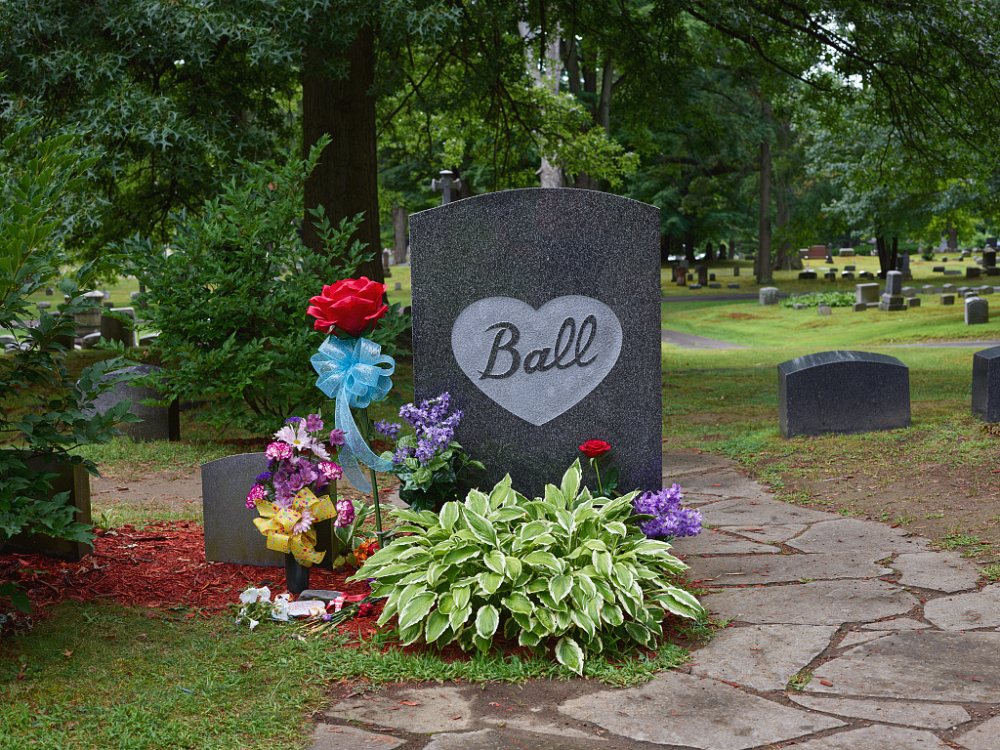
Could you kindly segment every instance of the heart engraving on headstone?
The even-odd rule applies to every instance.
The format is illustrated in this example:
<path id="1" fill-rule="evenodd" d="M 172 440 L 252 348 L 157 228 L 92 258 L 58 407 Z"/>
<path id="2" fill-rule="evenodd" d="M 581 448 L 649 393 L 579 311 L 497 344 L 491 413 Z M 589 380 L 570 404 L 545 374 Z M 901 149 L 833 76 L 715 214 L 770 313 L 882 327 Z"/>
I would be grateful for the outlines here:
<path id="1" fill-rule="evenodd" d="M 506 410 L 536 426 L 543 425 L 567 411 L 591 393 L 605 378 L 617 362 L 622 347 L 623 335 L 621 323 L 610 307 L 596 299 L 578 295 L 566 295 L 549 301 L 537 310 L 523 301 L 508 297 L 494 297 L 477 300 L 463 310 L 452 327 L 451 348 L 460 368 L 483 393 Z"/>

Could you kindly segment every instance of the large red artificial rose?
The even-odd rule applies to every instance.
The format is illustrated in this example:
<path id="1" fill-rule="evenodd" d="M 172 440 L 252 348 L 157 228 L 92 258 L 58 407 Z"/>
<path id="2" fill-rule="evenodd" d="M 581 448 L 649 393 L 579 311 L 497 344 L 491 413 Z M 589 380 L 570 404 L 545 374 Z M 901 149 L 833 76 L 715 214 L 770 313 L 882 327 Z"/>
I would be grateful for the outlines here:
<path id="1" fill-rule="evenodd" d="M 608 443 L 604 441 L 595 439 L 590 439 L 578 447 L 580 451 L 590 458 L 598 458 L 611 450 L 612 446 Z"/>
<path id="2" fill-rule="evenodd" d="M 346 279 L 324 287 L 321 295 L 311 298 L 307 314 L 316 318 L 313 328 L 326 333 L 345 334 L 351 337 L 358 337 L 374 328 L 375 324 L 388 311 L 388 307 L 383 301 L 386 285 L 369 280 L 366 276 L 356 279 Z"/>

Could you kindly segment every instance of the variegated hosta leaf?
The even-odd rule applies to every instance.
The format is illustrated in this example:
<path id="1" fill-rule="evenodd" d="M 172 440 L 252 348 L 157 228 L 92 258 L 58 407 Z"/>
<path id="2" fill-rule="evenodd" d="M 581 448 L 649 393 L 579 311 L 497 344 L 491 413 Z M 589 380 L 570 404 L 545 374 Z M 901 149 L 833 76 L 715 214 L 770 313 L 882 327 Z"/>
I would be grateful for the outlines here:
<path id="1" fill-rule="evenodd" d="M 422 641 L 438 643 L 456 642 L 464 649 L 486 650 L 499 634 L 532 648 L 554 647 L 557 660 L 581 674 L 587 655 L 656 643 L 664 611 L 690 618 L 704 617 L 704 610 L 693 595 L 675 585 L 672 578 L 687 568 L 666 543 L 645 539 L 634 518 L 630 495 L 615 499 L 595 498 L 581 485 L 582 473 L 578 462 L 567 471 L 559 486 L 548 485 L 544 498 L 527 499 L 515 492 L 507 477 L 488 493 L 471 491 L 463 503 L 446 502 L 438 512 L 405 510 L 393 511 L 397 527 L 415 532 L 412 536 L 402 536 L 368 559 L 353 579 L 373 578 L 372 592 L 387 597 L 380 624 L 396 618 L 403 643 Z"/>

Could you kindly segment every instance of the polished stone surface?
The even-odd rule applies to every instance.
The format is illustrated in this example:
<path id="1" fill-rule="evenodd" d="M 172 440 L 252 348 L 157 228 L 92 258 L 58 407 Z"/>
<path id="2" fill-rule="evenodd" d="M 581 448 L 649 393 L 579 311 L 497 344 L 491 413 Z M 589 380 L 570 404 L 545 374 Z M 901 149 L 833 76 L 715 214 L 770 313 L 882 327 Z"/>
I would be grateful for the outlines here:
<path id="1" fill-rule="evenodd" d="M 855 351 L 828 351 L 797 358 L 778 364 L 778 392 L 779 426 L 784 437 L 830 433 L 853 433 L 905 427 L 910 424 L 909 370 L 900 360 L 886 355 Z"/>
<path id="2" fill-rule="evenodd" d="M 659 213 L 655 207 L 602 192 L 568 189 L 525 189 L 486 194 L 411 215 L 410 240 L 413 292 L 414 374 L 417 396 L 424 399 L 448 390 L 464 416 L 456 437 L 472 455 L 487 457 L 488 483 L 510 472 L 518 489 L 529 494 L 541 493 L 545 483 L 556 481 L 579 454 L 578 445 L 594 437 L 628 449 L 615 452 L 614 462 L 621 470 L 620 487 L 651 489 L 661 486 L 661 395 Z"/>

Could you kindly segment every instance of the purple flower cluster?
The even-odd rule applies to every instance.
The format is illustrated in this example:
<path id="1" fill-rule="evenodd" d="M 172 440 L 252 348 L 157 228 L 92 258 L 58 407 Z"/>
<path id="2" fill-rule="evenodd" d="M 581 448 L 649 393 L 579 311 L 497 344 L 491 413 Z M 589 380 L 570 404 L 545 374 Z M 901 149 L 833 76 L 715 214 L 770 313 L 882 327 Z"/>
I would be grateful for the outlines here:
<path id="1" fill-rule="evenodd" d="M 451 413 L 451 399 L 449 393 L 445 392 L 438 397 L 424 401 L 419 404 L 408 404 L 400 408 L 399 414 L 415 431 L 416 445 L 399 445 L 393 457 L 393 462 L 398 465 L 404 463 L 407 459 L 415 457 L 422 465 L 426 465 L 441 451 L 445 450 L 454 439 L 455 430 L 463 416 L 462 411 L 457 409 Z"/>
<path id="2" fill-rule="evenodd" d="M 340 478 L 342 471 L 341 467 L 330 459 L 330 453 L 317 433 L 322 433 L 325 424 L 319 414 L 310 414 L 306 417 L 289 417 L 285 425 L 274 434 L 274 440 L 266 447 L 265 454 L 269 461 L 267 470 L 258 475 L 247 497 L 247 508 L 254 508 L 257 501 L 268 499 L 282 507 L 288 507 L 296 493 L 305 488 L 310 488 L 317 494 L 324 493 L 330 482 Z M 344 444 L 343 432 L 335 429 L 330 434 L 330 444 L 335 447 Z"/>
<path id="3" fill-rule="evenodd" d="M 682 507 L 680 502 L 683 498 L 680 485 L 675 483 L 669 488 L 662 489 L 657 492 L 645 492 L 632 502 L 636 513 L 654 517 L 639 524 L 640 528 L 648 538 L 673 538 L 694 536 L 701 532 L 702 515 L 698 510 Z"/>
<path id="4" fill-rule="evenodd" d="M 386 420 L 380 420 L 374 423 L 375 429 L 381 434 L 391 439 L 395 439 L 398 435 L 402 427 L 399 423 L 390 422 Z"/>

